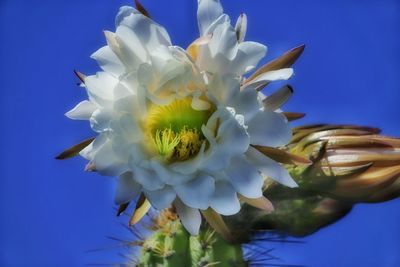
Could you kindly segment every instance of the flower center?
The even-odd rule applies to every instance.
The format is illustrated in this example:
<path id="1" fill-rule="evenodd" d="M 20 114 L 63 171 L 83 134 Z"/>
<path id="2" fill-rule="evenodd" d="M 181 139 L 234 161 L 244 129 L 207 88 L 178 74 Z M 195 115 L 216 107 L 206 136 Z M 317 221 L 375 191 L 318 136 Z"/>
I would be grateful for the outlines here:
<path id="1" fill-rule="evenodd" d="M 212 109 L 200 111 L 193 109 L 191 105 L 193 99 L 189 98 L 175 100 L 168 105 L 160 106 L 154 105 L 150 107 L 146 125 L 147 132 L 151 136 L 152 144 L 155 148 L 156 152 L 166 160 L 171 162 L 176 161 L 185 161 L 198 153 L 205 139 L 201 130 L 202 125 L 206 123 L 212 112 Z"/>

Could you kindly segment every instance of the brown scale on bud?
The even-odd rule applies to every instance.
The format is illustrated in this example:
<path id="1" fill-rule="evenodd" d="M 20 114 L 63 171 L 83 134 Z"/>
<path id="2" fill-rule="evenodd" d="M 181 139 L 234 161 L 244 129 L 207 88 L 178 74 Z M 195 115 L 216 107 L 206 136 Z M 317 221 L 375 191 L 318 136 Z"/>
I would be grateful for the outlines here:
<path id="1" fill-rule="evenodd" d="M 314 163 L 306 167 L 298 166 L 290 167 L 290 173 L 303 189 L 307 189 L 338 199 L 354 202 L 380 202 L 389 200 L 399 196 L 400 192 L 400 139 L 379 135 L 379 130 L 374 128 L 340 125 L 315 125 L 295 128 L 293 138 L 287 148 L 292 153 L 303 157 L 307 157 Z"/>

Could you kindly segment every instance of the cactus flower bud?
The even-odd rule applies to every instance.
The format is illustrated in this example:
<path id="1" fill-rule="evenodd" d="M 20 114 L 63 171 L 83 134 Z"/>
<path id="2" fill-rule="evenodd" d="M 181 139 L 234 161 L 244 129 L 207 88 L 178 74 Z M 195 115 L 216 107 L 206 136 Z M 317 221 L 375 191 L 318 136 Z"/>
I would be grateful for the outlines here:
<path id="1" fill-rule="evenodd" d="M 291 143 L 286 147 L 292 153 L 309 159 L 314 163 L 308 166 L 297 166 L 289 167 L 290 173 L 303 190 L 310 190 L 336 199 L 354 202 L 380 202 L 390 200 L 400 195 L 400 139 L 379 135 L 379 130 L 374 128 L 338 125 L 315 125 L 311 126 L 294 128 L 294 133 Z"/>

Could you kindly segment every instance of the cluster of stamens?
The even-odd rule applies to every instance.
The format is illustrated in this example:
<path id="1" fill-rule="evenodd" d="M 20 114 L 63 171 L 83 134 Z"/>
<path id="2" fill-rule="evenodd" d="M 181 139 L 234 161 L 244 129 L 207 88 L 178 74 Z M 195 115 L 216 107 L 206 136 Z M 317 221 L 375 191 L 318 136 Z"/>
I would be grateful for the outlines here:
<path id="1" fill-rule="evenodd" d="M 206 124 L 211 112 L 210 110 L 202 111 L 196 110 L 191 107 L 191 98 L 186 98 L 184 99 L 178 99 L 167 105 L 161 106 L 152 106 L 150 109 L 146 124 L 147 131 L 150 136 L 152 145 L 158 155 L 168 162 L 184 161 L 193 157 L 199 152 L 205 139 L 201 131 L 202 124 Z"/>

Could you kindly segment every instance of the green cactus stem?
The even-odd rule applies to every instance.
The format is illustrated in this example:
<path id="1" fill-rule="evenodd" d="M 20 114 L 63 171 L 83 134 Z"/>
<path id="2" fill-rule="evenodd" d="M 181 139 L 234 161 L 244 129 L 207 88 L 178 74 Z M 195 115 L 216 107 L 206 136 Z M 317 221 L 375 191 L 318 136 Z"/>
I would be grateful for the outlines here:
<path id="1" fill-rule="evenodd" d="M 248 242 L 252 232 L 256 231 L 271 230 L 277 231 L 292 236 L 302 237 L 313 233 L 321 228 L 338 220 L 347 214 L 352 209 L 352 204 L 326 197 L 299 189 L 291 189 L 270 181 L 264 191 L 264 195 L 273 203 L 275 210 L 271 213 L 252 207 L 246 204 L 243 205 L 241 212 L 236 215 L 225 218 L 228 225 L 237 238 L 243 243 Z"/>
<path id="2" fill-rule="evenodd" d="M 206 267 L 210 266 L 227 267 L 246 267 L 247 264 L 243 257 L 241 246 L 240 244 L 230 244 L 208 226 L 204 226 L 200 231 L 199 236 L 191 236 L 184 228 L 176 216 L 170 211 L 163 211 L 155 224 L 155 230 L 153 234 L 143 242 L 139 265 L 139 267 L 175 267 L 179 266 L 192 267 Z"/>

